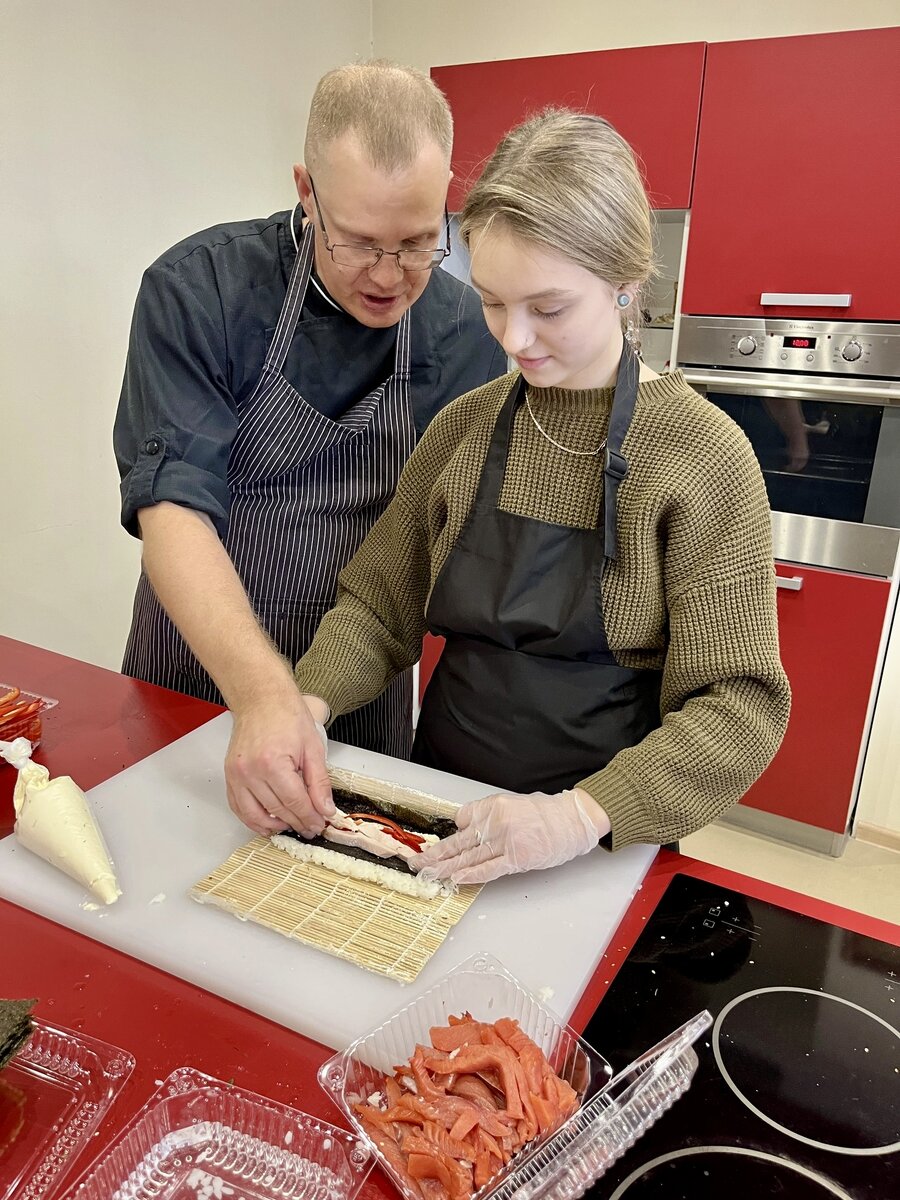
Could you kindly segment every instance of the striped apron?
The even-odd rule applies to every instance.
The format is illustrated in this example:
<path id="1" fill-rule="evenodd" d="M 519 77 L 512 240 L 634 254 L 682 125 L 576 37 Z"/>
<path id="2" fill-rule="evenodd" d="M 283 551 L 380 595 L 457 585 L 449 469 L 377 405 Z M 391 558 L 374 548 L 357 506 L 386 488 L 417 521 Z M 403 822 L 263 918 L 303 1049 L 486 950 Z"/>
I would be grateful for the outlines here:
<path id="1" fill-rule="evenodd" d="M 281 313 L 256 388 L 238 410 L 238 428 L 230 455 L 228 479 L 232 499 L 229 526 L 224 543 L 260 622 L 283 655 L 294 664 L 308 648 L 323 616 L 336 603 L 337 577 L 392 498 L 404 464 L 414 448 L 416 437 L 409 390 L 410 318 L 408 309 L 398 325 L 393 375 L 334 421 L 310 406 L 282 373 L 310 280 L 314 254 L 313 226 L 306 229 L 295 261 Z M 122 669 L 126 674 L 220 704 L 220 693 L 164 611 L 143 572 L 136 593 L 134 617 Z M 407 671 L 372 703 L 335 721 L 329 733 L 338 740 L 395 757 L 408 758 L 411 748 L 411 676 Z"/>

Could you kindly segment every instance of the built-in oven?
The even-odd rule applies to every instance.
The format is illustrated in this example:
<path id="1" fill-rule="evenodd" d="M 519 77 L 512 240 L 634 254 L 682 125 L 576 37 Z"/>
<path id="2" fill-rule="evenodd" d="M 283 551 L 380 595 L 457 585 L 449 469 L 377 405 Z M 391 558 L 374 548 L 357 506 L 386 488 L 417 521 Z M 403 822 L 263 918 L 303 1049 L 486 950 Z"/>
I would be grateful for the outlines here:
<path id="1" fill-rule="evenodd" d="M 900 325 L 787 319 L 686 316 L 681 317 L 677 338 L 677 361 L 688 381 L 735 420 L 748 437 L 760 462 L 773 511 L 900 528 Z"/>
<path id="2" fill-rule="evenodd" d="M 767 770 L 725 818 L 729 823 L 839 855 L 853 823 L 877 704 L 894 702 L 881 687 L 883 664 L 900 587 L 900 324 L 858 324 L 791 319 L 682 316 L 674 355 L 690 383 L 731 416 L 745 432 L 759 460 L 771 504 L 781 658 L 793 692 L 791 718 L 782 746 Z"/>

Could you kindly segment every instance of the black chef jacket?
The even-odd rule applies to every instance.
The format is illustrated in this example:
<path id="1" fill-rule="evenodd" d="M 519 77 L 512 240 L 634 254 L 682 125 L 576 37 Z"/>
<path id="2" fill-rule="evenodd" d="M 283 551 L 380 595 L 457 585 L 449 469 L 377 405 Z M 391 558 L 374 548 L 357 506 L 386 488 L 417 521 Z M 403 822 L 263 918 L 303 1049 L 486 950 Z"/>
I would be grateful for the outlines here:
<path id="1" fill-rule="evenodd" d="M 236 432 L 238 404 L 254 391 L 284 298 L 295 252 L 290 230 L 291 212 L 280 212 L 266 219 L 216 226 L 186 239 L 161 256 L 144 274 L 134 311 L 125 374 L 114 430 L 114 444 L 121 478 L 122 524 L 137 535 L 136 511 L 161 501 L 172 501 L 208 514 L 222 537 L 227 529 L 230 502 L 227 473 L 230 450 Z M 506 371 L 505 355 L 486 329 L 476 293 L 439 268 L 411 310 L 410 388 L 416 431 L 420 435 L 437 412 L 452 399 Z M 345 314 L 337 325 L 333 352 L 320 362 L 303 364 L 303 399 L 334 420 L 391 374 L 397 328 L 371 329 Z M 301 317 L 304 321 L 338 314 L 310 283 Z M 299 387 L 298 357 L 291 347 L 283 371 L 288 381 Z"/>

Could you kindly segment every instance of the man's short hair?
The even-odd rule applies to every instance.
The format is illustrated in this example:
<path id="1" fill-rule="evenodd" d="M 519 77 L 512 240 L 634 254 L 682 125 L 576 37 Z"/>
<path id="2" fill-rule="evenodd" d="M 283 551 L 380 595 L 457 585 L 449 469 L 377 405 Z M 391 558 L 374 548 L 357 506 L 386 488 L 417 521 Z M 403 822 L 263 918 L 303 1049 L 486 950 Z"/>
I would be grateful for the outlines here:
<path id="1" fill-rule="evenodd" d="M 445 96 L 425 73 L 381 59 L 340 67 L 328 73 L 319 81 L 312 99 L 305 140 L 305 164 L 315 172 L 327 146 L 348 131 L 355 133 L 374 167 L 390 172 L 408 167 L 416 158 L 424 141 L 430 140 L 439 146 L 449 162 L 452 146 L 453 127 L 452 116 Z"/>

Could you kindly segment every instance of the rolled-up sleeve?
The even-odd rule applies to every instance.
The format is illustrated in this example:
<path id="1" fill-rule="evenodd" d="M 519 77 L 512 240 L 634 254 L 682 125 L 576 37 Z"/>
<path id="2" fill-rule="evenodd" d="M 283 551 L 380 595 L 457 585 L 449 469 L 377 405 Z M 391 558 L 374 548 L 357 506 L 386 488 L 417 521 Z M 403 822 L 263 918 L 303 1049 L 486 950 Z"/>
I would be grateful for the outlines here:
<path id="1" fill-rule="evenodd" d="M 138 536 L 137 512 L 165 500 L 178 503 L 209 515 L 221 537 L 227 530 L 230 502 L 227 474 L 229 456 L 237 425 L 236 407 L 229 385 L 225 326 L 214 280 L 204 275 L 203 264 L 193 254 L 190 271 L 183 263 L 154 265 L 144 275 L 134 311 L 123 384 L 114 429 L 114 446 L 121 479 L 121 521 L 127 531 Z"/>

